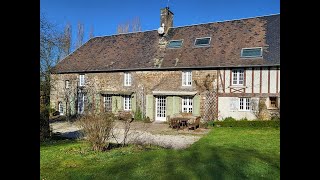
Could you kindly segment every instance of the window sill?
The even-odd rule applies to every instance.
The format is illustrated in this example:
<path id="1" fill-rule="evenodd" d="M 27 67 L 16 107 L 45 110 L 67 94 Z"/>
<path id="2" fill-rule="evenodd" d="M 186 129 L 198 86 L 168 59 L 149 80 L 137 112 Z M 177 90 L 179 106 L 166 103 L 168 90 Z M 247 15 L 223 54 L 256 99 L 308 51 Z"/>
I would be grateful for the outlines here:
<path id="1" fill-rule="evenodd" d="M 267 110 L 278 110 L 280 108 L 274 107 L 271 107 L 267 108 Z"/>
<path id="2" fill-rule="evenodd" d="M 229 86 L 229 88 L 247 88 L 247 86 L 241 85 L 231 85 L 233 86 Z"/>

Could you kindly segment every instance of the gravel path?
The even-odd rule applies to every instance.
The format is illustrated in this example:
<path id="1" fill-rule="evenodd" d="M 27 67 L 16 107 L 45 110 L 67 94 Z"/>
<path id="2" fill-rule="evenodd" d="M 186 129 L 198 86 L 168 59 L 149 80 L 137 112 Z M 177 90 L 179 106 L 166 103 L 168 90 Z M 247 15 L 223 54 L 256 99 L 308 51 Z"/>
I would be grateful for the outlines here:
<path id="1" fill-rule="evenodd" d="M 128 143 L 137 144 L 149 144 L 158 145 L 167 148 L 179 149 L 183 149 L 188 147 L 195 142 L 199 140 L 202 137 L 198 135 L 183 135 L 179 134 L 171 135 L 159 134 L 159 129 L 155 135 L 152 130 L 159 127 L 164 129 L 166 131 L 170 130 L 175 133 L 177 131 L 173 131 L 167 127 L 168 125 L 149 124 L 146 130 L 138 130 L 137 128 L 133 128 L 129 131 L 127 141 Z M 73 138 L 78 138 L 80 134 L 79 133 L 80 128 L 73 123 L 65 122 L 54 122 L 50 124 L 51 128 L 54 133 L 60 133 L 62 137 Z M 122 142 L 124 130 L 120 128 L 119 123 L 115 128 L 113 133 L 114 137 L 110 141 L 114 143 L 118 143 Z M 201 133 L 203 134 L 208 133 L 207 132 Z M 179 130 L 180 133 L 183 130 Z M 135 126 L 138 127 L 137 123 Z"/>

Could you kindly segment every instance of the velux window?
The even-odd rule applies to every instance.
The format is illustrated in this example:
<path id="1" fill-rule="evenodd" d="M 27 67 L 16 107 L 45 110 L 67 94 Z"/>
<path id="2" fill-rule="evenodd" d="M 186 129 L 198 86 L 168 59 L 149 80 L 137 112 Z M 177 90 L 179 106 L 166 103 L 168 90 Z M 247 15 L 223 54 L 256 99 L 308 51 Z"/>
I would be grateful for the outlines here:
<path id="1" fill-rule="evenodd" d="M 250 98 L 239 98 L 239 111 L 250 111 Z"/>
<path id="2" fill-rule="evenodd" d="M 212 37 L 204 37 L 202 38 L 196 38 L 195 43 L 194 45 L 197 46 L 208 46 L 210 44 L 211 38 Z"/>
<path id="3" fill-rule="evenodd" d="M 242 48 L 241 53 L 241 57 L 249 58 L 256 57 L 262 57 L 262 48 L 260 47 L 256 47 L 258 48 Z"/>
<path id="4" fill-rule="evenodd" d="M 232 85 L 243 85 L 244 83 L 244 70 L 242 69 L 235 69 L 233 70 L 232 71 Z"/>
<path id="5" fill-rule="evenodd" d="M 182 86 L 191 86 L 192 84 L 192 72 L 190 71 L 183 71 L 182 74 Z"/>
<path id="6" fill-rule="evenodd" d="M 129 73 L 124 73 L 124 86 L 131 86 L 131 74 Z"/>
<path id="7" fill-rule="evenodd" d="M 183 40 L 171 40 L 168 44 L 168 48 L 180 48 L 182 46 Z"/>

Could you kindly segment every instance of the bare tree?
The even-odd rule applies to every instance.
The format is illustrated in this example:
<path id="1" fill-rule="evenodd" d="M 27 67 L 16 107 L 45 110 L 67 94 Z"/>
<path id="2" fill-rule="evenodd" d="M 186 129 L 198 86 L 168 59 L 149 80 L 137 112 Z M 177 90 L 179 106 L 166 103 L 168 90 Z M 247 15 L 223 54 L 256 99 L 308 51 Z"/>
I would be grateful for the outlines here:
<path id="1" fill-rule="evenodd" d="M 61 33 L 55 29 L 55 25 L 48 21 L 48 20 L 42 12 L 40 15 L 40 90 L 42 101 L 40 108 L 40 137 L 45 138 L 50 134 L 49 121 L 50 99 L 50 93 L 52 82 L 50 72 L 53 66 L 57 63 L 60 58 L 60 53 L 61 51 L 59 46 L 61 38 Z"/>
<path id="2" fill-rule="evenodd" d="M 134 32 L 141 31 L 141 27 L 140 18 L 139 17 L 135 17 L 131 22 L 131 28 L 132 32 Z"/>
<path id="3" fill-rule="evenodd" d="M 64 30 L 63 36 L 61 38 L 61 45 L 60 45 L 62 50 L 62 54 L 61 59 L 65 58 L 69 53 L 70 55 L 71 50 L 72 38 L 71 39 L 72 33 L 72 27 L 70 23 L 68 22 L 65 27 Z"/>
<path id="4" fill-rule="evenodd" d="M 119 24 L 117 27 L 117 33 L 119 34 L 123 33 L 134 32 L 141 31 L 141 26 L 140 19 L 139 17 L 135 17 L 134 19 L 133 17 L 133 20 L 128 21 L 124 23 Z"/>
<path id="5" fill-rule="evenodd" d="M 83 23 L 79 22 L 78 21 L 77 31 L 77 35 L 76 48 L 78 48 L 83 44 L 84 34 L 84 27 Z"/>
<path id="6" fill-rule="evenodd" d="M 89 39 L 90 39 L 94 37 L 94 30 L 93 26 L 91 26 L 89 34 Z"/>

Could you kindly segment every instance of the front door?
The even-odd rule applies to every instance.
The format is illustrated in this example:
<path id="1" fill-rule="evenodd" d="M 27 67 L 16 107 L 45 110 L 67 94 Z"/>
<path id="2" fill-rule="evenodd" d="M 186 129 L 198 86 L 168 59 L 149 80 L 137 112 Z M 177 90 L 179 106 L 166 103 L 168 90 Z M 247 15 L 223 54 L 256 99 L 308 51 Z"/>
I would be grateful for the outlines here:
<path id="1" fill-rule="evenodd" d="M 164 96 L 157 96 L 156 99 L 156 120 L 159 121 L 165 121 L 166 119 L 166 111 L 165 113 L 166 105 L 165 107 L 166 103 L 166 97 Z"/>

